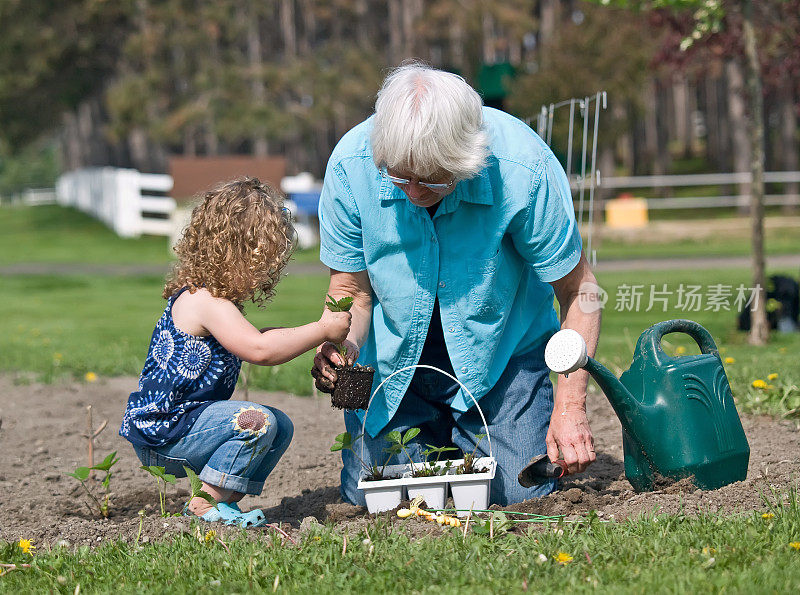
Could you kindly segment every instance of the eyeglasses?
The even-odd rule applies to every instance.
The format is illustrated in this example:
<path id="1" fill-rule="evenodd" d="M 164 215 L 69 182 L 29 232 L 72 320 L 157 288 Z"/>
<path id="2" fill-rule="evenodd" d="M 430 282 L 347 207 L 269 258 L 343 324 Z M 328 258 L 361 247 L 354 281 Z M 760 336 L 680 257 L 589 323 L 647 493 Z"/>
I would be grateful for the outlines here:
<path id="1" fill-rule="evenodd" d="M 446 192 L 453 187 L 456 181 L 454 177 L 449 183 L 432 183 L 416 180 L 415 183 L 436 193 L 442 193 Z M 381 176 L 396 185 L 401 186 L 406 186 L 412 183 L 412 180 L 398 177 L 390 175 L 385 168 L 380 169 Z"/>

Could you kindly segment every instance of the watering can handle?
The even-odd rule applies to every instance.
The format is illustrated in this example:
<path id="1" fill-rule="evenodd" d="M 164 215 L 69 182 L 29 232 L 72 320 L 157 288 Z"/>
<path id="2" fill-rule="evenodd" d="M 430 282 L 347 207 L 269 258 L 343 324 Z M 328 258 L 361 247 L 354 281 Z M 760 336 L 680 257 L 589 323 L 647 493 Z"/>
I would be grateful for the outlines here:
<path id="1" fill-rule="evenodd" d="M 700 348 L 702 353 L 718 353 L 718 349 L 714 340 L 710 333 L 703 327 L 699 324 L 693 321 L 685 319 L 676 319 L 658 323 L 649 328 L 645 333 L 648 337 L 648 341 L 644 346 L 649 347 L 657 360 L 662 362 L 671 359 L 663 350 L 661 344 L 663 337 L 668 334 L 675 333 L 683 333 L 687 334 L 694 339 Z"/>

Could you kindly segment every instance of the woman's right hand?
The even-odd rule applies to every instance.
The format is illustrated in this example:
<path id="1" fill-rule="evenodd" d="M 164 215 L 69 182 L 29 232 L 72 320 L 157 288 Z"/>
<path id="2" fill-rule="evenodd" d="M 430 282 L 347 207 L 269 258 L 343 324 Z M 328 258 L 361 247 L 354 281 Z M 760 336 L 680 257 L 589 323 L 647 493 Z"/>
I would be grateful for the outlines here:
<path id="1" fill-rule="evenodd" d="M 350 330 L 351 320 L 352 316 L 350 312 L 335 312 L 331 311 L 326 308 L 323 312 L 319 322 L 322 327 L 325 340 L 337 343 L 343 342 L 347 337 Z"/>

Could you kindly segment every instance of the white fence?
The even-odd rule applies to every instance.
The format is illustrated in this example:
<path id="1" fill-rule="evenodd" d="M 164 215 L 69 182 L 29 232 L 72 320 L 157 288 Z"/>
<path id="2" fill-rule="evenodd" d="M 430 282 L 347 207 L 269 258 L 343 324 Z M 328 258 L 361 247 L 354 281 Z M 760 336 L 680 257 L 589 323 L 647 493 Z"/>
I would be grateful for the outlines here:
<path id="1" fill-rule="evenodd" d="M 137 237 L 143 234 L 171 236 L 174 226 L 172 215 L 176 208 L 175 200 L 164 194 L 172 190 L 173 182 L 171 176 L 163 174 L 144 174 L 132 169 L 123 169 L 105 167 L 76 170 L 60 176 L 56 185 L 57 204 L 74 207 L 102 221 L 122 237 Z"/>
<path id="2" fill-rule="evenodd" d="M 657 210 L 738 207 L 748 207 L 750 197 L 747 187 L 751 182 L 751 172 L 739 172 L 737 173 L 723 173 L 680 175 L 664 175 L 621 177 L 606 177 L 601 179 L 599 186 L 607 190 L 657 189 L 701 187 L 715 186 L 732 188 L 744 186 L 737 194 L 722 194 L 714 196 L 700 196 L 648 199 L 648 209 Z M 765 184 L 800 184 L 800 171 L 778 171 L 764 173 Z M 785 190 L 783 194 L 766 194 L 763 201 L 766 206 L 787 206 L 800 204 L 800 196 Z M 577 190 L 580 180 L 572 180 L 572 186 Z"/>

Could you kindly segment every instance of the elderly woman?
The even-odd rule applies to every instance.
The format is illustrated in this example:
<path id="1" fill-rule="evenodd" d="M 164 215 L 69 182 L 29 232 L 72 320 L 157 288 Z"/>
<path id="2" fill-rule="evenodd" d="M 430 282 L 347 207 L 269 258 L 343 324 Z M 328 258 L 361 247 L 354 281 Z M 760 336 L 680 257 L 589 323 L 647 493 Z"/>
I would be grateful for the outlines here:
<path id="1" fill-rule="evenodd" d="M 396 370 L 418 363 L 437 367 L 458 378 L 478 400 L 487 421 L 486 429 L 472 401 L 452 378 L 423 367 L 394 375 L 376 396 L 367 414 L 363 456 L 367 463 L 384 460 L 387 432 L 420 427 L 413 454 L 426 445 L 455 446 L 466 452 L 488 453 L 488 442 L 475 437 L 488 431 L 498 466 L 490 501 L 504 505 L 552 492 L 555 481 L 527 489 L 517 484 L 517 474 L 532 456 L 547 453 L 551 461 L 563 457 L 571 473 L 582 471 L 595 459 L 592 436 L 585 412 L 587 376 L 582 371 L 558 379 L 555 396 L 543 358 L 545 342 L 561 326 L 579 331 L 593 353 L 599 333 L 600 311 L 580 307 L 580 291 L 596 281 L 582 253 L 567 177 L 551 151 L 526 124 L 503 112 L 482 106 L 481 98 L 461 77 L 416 63 L 399 67 L 388 75 L 378 95 L 374 115 L 348 132 L 337 145 L 328 163 L 319 209 L 322 262 L 330 267 L 330 295 L 354 297 L 346 360 L 376 367 L 374 388 Z M 319 347 L 314 363 L 319 388 L 329 388 L 336 377 L 331 365 L 345 363 L 333 344 L 326 343 Z M 344 451 L 341 492 L 345 501 L 363 505 L 364 499 L 357 486 L 360 465 L 351 452 Z M 364 411 L 344 413 L 347 431 L 360 436 Z M 560 305 L 561 325 L 554 308 L 554 294 Z"/>

